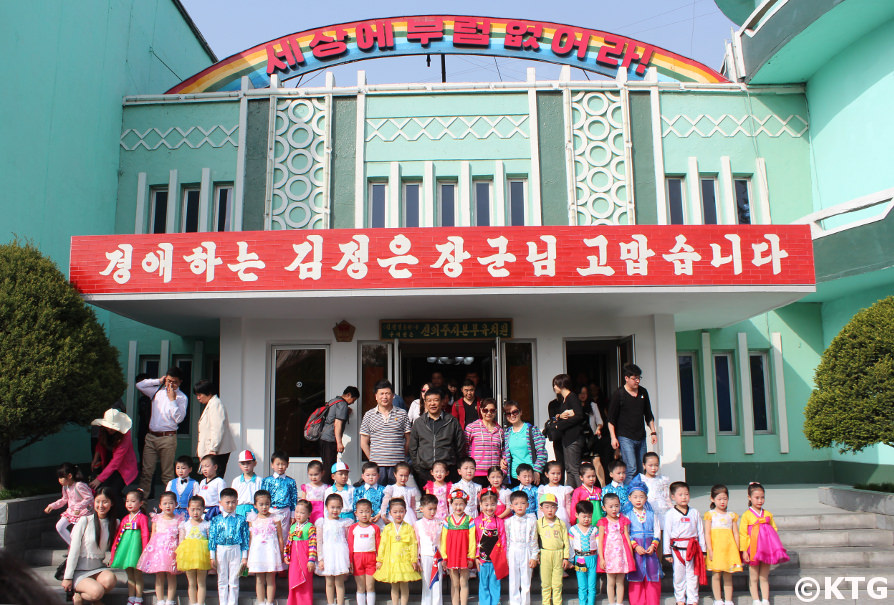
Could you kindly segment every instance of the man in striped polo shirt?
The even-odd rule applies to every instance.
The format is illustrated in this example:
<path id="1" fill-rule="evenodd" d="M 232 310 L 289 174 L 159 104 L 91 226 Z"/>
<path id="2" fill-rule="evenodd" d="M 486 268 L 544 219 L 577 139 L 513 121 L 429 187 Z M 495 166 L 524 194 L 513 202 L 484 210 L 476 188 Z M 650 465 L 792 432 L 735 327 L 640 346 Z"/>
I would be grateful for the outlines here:
<path id="1" fill-rule="evenodd" d="M 394 465 L 405 461 L 408 450 L 410 427 L 406 411 L 393 406 L 394 392 L 392 384 L 386 380 L 381 380 L 374 387 L 375 398 L 377 406 L 364 414 L 360 428 L 360 446 L 367 458 L 379 466 L 379 484 L 389 485 L 394 483 Z"/>

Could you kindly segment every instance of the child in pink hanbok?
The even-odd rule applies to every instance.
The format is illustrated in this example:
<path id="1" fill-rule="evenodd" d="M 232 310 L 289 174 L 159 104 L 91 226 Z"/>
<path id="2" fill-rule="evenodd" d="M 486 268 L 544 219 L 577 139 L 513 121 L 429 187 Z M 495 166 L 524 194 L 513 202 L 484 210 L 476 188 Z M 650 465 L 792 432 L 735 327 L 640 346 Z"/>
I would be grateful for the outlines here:
<path id="1" fill-rule="evenodd" d="M 749 565 L 749 589 L 753 600 L 764 605 L 769 605 L 769 578 L 770 566 L 788 561 L 789 557 L 779 538 L 778 531 L 771 512 L 764 510 L 765 490 L 760 483 L 752 482 L 748 488 L 749 509 L 740 517 L 739 532 L 739 547 L 742 552 L 742 562 Z M 759 600 L 759 593 L 763 596 L 763 601 Z"/>

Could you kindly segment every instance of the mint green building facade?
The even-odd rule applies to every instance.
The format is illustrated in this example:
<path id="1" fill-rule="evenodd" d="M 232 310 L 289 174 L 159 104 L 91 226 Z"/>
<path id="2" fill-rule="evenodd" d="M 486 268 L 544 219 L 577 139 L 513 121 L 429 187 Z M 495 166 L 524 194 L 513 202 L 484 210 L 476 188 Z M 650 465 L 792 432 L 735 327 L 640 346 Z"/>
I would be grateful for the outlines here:
<path id="1" fill-rule="evenodd" d="M 279 372 L 291 355 L 322 359 L 320 401 L 355 383 L 365 396 L 375 378 L 390 377 L 408 397 L 445 358 L 465 357 L 500 397 L 521 400 L 528 420 L 544 424 L 551 376 L 566 371 L 608 391 L 618 387 L 620 363 L 635 360 L 655 401 L 660 453 L 669 473 L 700 485 L 742 478 L 770 483 L 879 481 L 894 476 L 894 453 L 882 446 L 854 456 L 810 448 L 800 429 L 817 362 L 834 335 L 859 309 L 893 293 L 888 215 L 892 202 L 888 122 L 881 118 L 894 87 L 893 13 L 883 3 L 790 1 L 776 12 L 722 0 L 716 3 L 744 28 L 727 47 L 723 68 L 729 84 L 668 83 L 651 71 L 644 80 L 571 81 L 568 69 L 558 81 L 539 81 L 533 69 L 524 83 L 368 86 L 360 72 L 357 83 L 327 83 L 315 88 L 285 88 L 274 78 L 270 87 L 229 92 L 163 95 L 177 77 L 119 92 L 124 102 L 112 135 L 95 142 L 109 166 L 95 169 L 103 183 L 102 227 L 71 223 L 72 235 L 425 227 L 446 232 L 451 226 L 746 225 L 811 224 L 817 274 L 804 276 L 805 288 L 756 288 L 736 294 L 706 291 L 599 293 L 571 290 L 552 314 L 545 298 L 524 303 L 483 292 L 453 298 L 446 292 L 351 304 L 358 293 L 277 301 L 221 295 L 197 299 L 162 295 L 88 297 L 103 310 L 129 379 L 142 370 L 178 364 L 219 381 L 238 447 L 265 453 L 283 445 L 299 463 L 311 457 L 307 445 L 287 437 L 297 421 L 286 413 L 278 387 L 293 375 Z M 458 345 L 380 339 L 380 319 L 447 318 L 512 317 L 516 326 L 511 340 Z M 195 35 L 195 47 L 178 51 L 183 80 L 209 63 Z M 345 318 L 357 329 L 352 341 L 336 340 L 330 327 Z M 360 462 L 358 423 L 352 423 L 346 461 Z M 184 429 L 181 448 L 189 452 L 196 435 Z M 768 42 L 781 31 L 792 33 L 781 46 Z M 133 411 L 136 394 L 128 392 L 125 404 Z M 459 376 L 461 367 L 443 366 L 445 372 Z M 872 17 L 862 16 L 866 4 L 874 6 Z M 64 246 L 53 255 L 63 265 Z M 23 456 L 20 466 L 40 465 Z"/>

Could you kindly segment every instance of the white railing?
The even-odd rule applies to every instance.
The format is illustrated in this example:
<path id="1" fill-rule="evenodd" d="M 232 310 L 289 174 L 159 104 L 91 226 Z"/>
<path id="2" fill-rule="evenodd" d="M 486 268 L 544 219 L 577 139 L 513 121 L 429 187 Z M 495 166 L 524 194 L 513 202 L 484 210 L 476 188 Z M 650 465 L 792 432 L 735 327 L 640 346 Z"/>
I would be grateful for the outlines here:
<path id="1" fill-rule="evenodd" d="M 894 207 L 894 188 L 873 193 L 805 216 L 792 222 L 792 224 L 810 224 L 812 237 L 815 240 L 832 234 L 875 222 L 885 219 Z M 879 206 L 885 206 L 877 213 L 868 217 L 860 217 L 855 220 L 838 224 L 827 228 L 824 222 L 837 217 L 843 217 L 846 221 L 846 215 L 862 211 Z"/>

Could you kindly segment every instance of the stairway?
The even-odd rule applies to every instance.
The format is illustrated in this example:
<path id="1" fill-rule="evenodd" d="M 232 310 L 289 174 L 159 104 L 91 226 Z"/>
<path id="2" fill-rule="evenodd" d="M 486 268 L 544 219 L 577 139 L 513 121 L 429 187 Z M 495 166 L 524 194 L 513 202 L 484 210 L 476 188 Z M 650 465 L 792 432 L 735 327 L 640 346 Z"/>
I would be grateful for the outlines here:
<path id="1" fill-rule="evenodd" d="M 854 599 L 848 582 L 837 585 L 842 597 L 825 600 L 823 594 L 813 602 L 840 605 L 894 603 L 894 530 L 878 529 L 881 524 L 875 513 L 843 513 L 837 514 L 809 515 L 790 515 L 775 517 L 782 541 L 791 556 L 791 561 L 773 568 L 770 577 L 773 605 L 799 605 L 804 602 L 795 595 L 796 584 L 806 578 L 817 580 L 821 586 L 840 577 L 883 578 L 880 585 L 889 587 L 891 596 L 879 599 L 867 593 L 865 581 L 861 581 Z M 55 532 L 46 532 L 42 535 L 40 547 L 25 552 L 25 559 L 48 584 L 59 586 L 52 574 L 65 555 L 64 544 Z M 748 574 L 734 574 L 735 605 L 752 605 L 748 592 Z M 125 605 L 127 598 L 125 575 L 118 571 L 119 587 L 103 601 L 107 605 Z M 254 605 L 254 578 L 242 579 L 240 605 Z M 564 584 L 564 601 L 568 605 L 578 605 L 576 583 L 572 575 Z M 314 578 L 314 605 L 326 605 L 323 578 Z M 662 603 L 666 605 L 674 604 L 671 579 L 667 576 L 662 583 Z M 391 603 L 388 585 L 377 584 L 377 602 L 382 605 Z M 217 605 L 216 583 L 212 575 L 208 581 L 207 605 Z M 154 604 L 153 577 L 146 576 L 145 605 Z M 532 603 L 540 605 L 539 575 L 535 569 L 532 590 Z M 180 579 L 179 605 L 188 605 L 185 579 Z M 709 586 L 700 590 L 702 605 L 713 605 Z M 285 605 L 285 580 L 280 579 L 277 603 Z M 348 580 L 346 594 L 349 605 L 354 602 L 353 581 Z M 469 603 L 477 604 L 476 582 L 471 580 Z M 419 603 L 419 584 L 411 592 L 411 603 Z M 607 602 L 603 593 L 597 600 L 597 605 Z M 449 605 L 449 588 L 446 589 L 444 604 Z M 508 602 L 504 588 L 503 603 Z"/>

